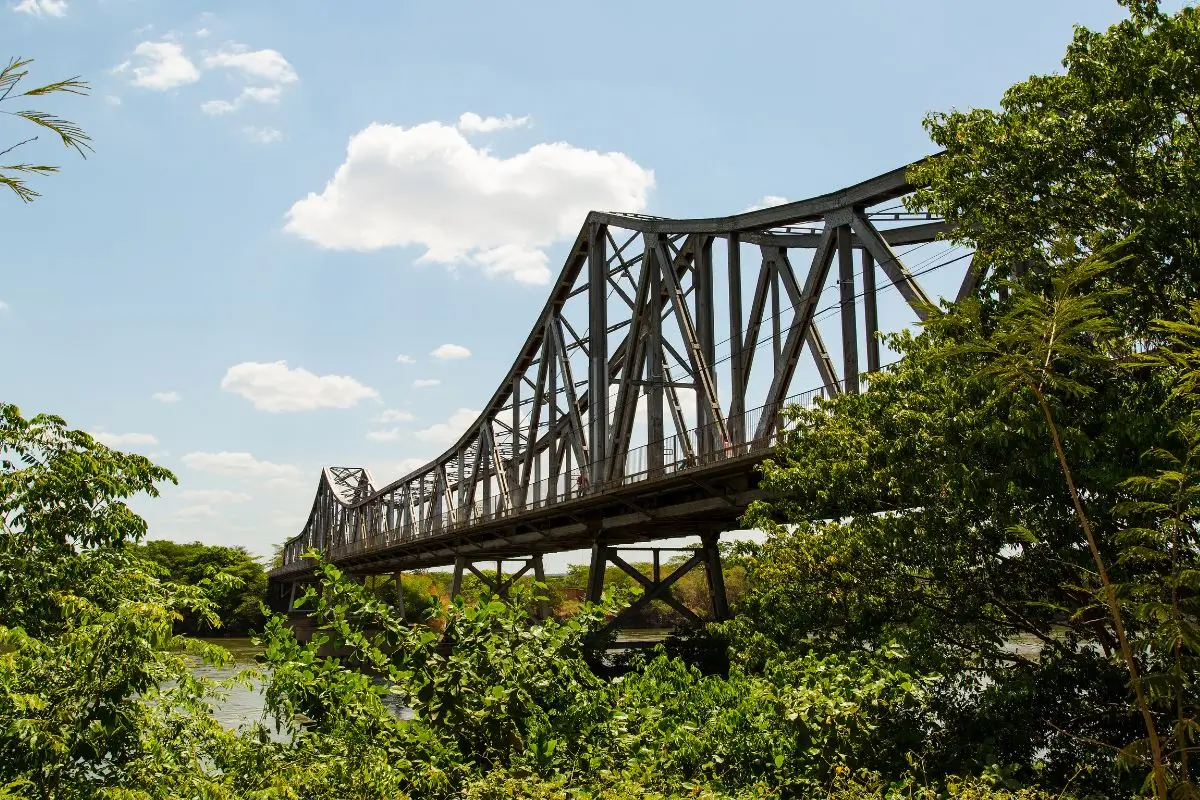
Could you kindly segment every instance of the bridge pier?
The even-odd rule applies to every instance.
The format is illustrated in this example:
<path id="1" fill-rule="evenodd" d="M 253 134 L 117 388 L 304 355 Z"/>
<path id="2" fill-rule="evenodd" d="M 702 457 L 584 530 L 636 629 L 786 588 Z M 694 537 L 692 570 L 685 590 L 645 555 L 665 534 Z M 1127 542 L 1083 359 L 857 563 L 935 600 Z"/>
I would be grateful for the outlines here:
<path id="1" fill-rule="evenodd" d="M 697 567 L 704 568 L 713 616 L 717 622 L 730 618 L 718 543 L 719 533 L 702 534 L 700 547 L 666 548 L 644 547 L 616 547 L 600 542 L 593 543 L 587 598 L 588 602 L 598 602 L 603 594 L 605 573 L 609 563 L 619 568 L 643 586 L 643 594 L 608 623 L 606 629 L 619 628 L 622 623 L 655 600 L 664 602 L 694 624 L 701 625 L 705 622 L 673 594 L 672 589 L 678 581 Z M 626 552 L 650 552 L 652 556 L 652 576 L 647 576 L 626 562 L 620 554 Z M 690 557 L 664 577 L 662 573 L 661 556 L 662 552 L 691 553 Z"/>
<path id="2" fill-rule="evenodd" d="M 464 573 L 468 571 L 474 575 L 495 595 L 503 600 L 509 600 L 509 592 L 517 580 L 532 570 L 536 582 L 545 584 L 545 575 L 542 555 L 538 554 L 525 558 L 478 559 L 465 556 L 455 557 L 454 569 L 450 594 L 452 598 L 460 595 Z M 487 561 L 496 565 L 495 577 L 491 576 L 474 566 L 481 561 Z M 522 566 L 514 573 L 506 578 L 503 573 L 503 564 L 512 561 L 519 562 Z M 538 617 L 545 620 L 549 615 L 549 607 L 544 597 L 538 601 Z"/>

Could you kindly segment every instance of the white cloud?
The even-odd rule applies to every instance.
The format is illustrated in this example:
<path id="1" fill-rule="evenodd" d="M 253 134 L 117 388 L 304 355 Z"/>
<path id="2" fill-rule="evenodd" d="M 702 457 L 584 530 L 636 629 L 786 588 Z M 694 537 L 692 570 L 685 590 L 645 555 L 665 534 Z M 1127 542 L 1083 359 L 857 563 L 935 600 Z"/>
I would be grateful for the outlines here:
<path id="1" fill-rule="evenodd" d="M 133 67 L 133 84 L 145 88 L 157 91 L 162 91 L 198 81 L 201 73 L 184 53 L 182 47 L 177 43 L 166 41 L 155 42 L 145 41 L 137 45 L 133 52 L 133 57 L 141 62 Z M 125 62 L 113 71 L 123 72 L 132 62 Z"/>
<path id="2" fill-rule="evenodd" d="M 424 466 L 428 463 L 428 459 L 409 457 L 389 466 L 386 470 L 379 474 L 381 481 L 381 486 L 406 475 L 411 472 Z"/>
<path id="3" fill-rule="evenodd" d="M 419 389 L 432 387 L 440 385 L 441 381 L 437 379 L 415 379 L 412 385 L 414 389 Z"/>
<path id="4" fill-rule="evenodd" d="M 115 95 L 108 94 L 110 95 L 105 95 L 104 99 L 106 103 L 112 106 L 118 106 L 122 105 L 122 97 Z"/>
<path id="5" fill-rule="evenodd" d="M 573 238 L 590 209 L 642 211 L 655 177 L 623 153 L 584 150 L 565 143 L 543 143 L 505 159 L 473 146 L 456 127 L 432 121 L 410 128 L 374 123 L 350 138 L 345 160 L 321 193 L 312 193 L 292 205 L 285 218 L 285 230 L 325 248 L 370 251 L 392 246 L 422 245 L 425 249 L 421 261 L 479 266 L 487 275 L 500 275 L 528 283 L 546 283 L 551 278 L 545 247 Z"/>
<path id="6" fill-rule="evenodd" d="M 479 415 L 478 411 L 460 407 L 446 422 L 435 424 L 425 429 L 413 432 L 413 436 L 420 441 L 441 446 L 452 444 L 466 431 L 468 427 Z"/>
<path id="7" fill-rule="evenodd" d="M 201 28 L 196 30 L 194 35 L 198 38 L 206 38 L 210 35 L 210 31 L 206 28 Z"/>
<path id="8" fill-rule="evenodd" d="M 68 6 L 66 0 L 22 0 L 14 7 L 13 11 L 39 16 L 45 15 L 57 17 L 65 16 Z"/>
<path id="9" fill-rule="evenodd" d="M 401 354 L 396 357 L 396 363 L 409 364 L 414 364 L 417 362 L 412 357 L 404 354 Z"/>
<path id="10" fill-rule="evenodd" d="M 245 127 L 243 132 L 251 141 L 262 144 L 271 144 L 282 140 L 283 136 L 282 132 L 277 129 L 271 128 L 263 128 Z"/>
<path id="11" fill-rule="evenodd" d="M 258 78 L 277 84 L 291 83 L 298 80 L 298 75 L 288 61 L 277 51 L 270 49 L 251 51 L 243 45 L 232 45 L 230 49 L 206 56 L 203 61 L 205 68 L 228 68 L 242 73 L 249 78 Z"/>
<path id="12" fill-rule="evenodd" d="M 171 518 L 175 520 L 186 520 L 200 518 L 209 518 L 217 516 L 217 511 L 212 506 L 205 504 L 196 504 L 180 508 Z"/>
<path id="13" fill-rule="evenodd" d="M 295 466 L 256 460 L 249 452 L 193 452 L 183 455 L 182 462 L 190 468 L 202 472 L 220 475 L 244 478 L 275 479 L 284 479 L 297 477 L 301 473 Z"/>
<path id="14" fill-rule="evenodd" d="M 181 393 L 174 391 L 163 391 L 159 392 L 156 392 L 151 395 L 151 399 L 163 403 L 174 403 L 179 402 L 182 398 Z"/>
<path id="15" fill-rule="evenodd" d="M 0 313 L 8 311 L 10 307 L 6 302 L 0 300 Z"/>
<path id="16" fill-rule="evenodd" d="M 383 423 L 412 421 L 415 417 L 410 413 L 405 411 L 393 409 L 385 409 L 379 417 L 379 421 Z"/>
<path id="17" fill-rule="evenodd" d="M 372 431 L 367 433 L 367 438 L 373 441 L 386 442 L 394 441 L 398 439 L 403 435 L 403 431 L 397 427 Z"/>
<path id="18" fill-rule="evenodd" d="M 147 445 L 155 445 L 159 442 L 156 437 L 150 434 L 133 432 L 122 434 L 100 431 L 95 431 L 90 434 L 94 439 L 109 447 L 115 447 Z"/>
<path id="19" fill-rule="evenodd" d="M 279 102 L 282 92 L 281 87 L 277 86 L 269 87 L 245 87 L 240 94 L 233 101 L 220 99 L 206 101 L 201 104 L 201 109 L 205 114 L 214 115 L 221 115 L 231 113 L 240 108 L 248 102 L 268 103 L 274 104 Z"/>
<path id="20" fill-rule="evenodd" d="M 244 362 L 230 367 L 221 382 L 221 388 L 249 399 L 257 409 L 272 412 L 301 411 L 332 407 L 348 409 L 362 400 L 379 397 L 377 392 L 348 376 L 329 375 L 319 376 L 300 367 L 291 370 L 283 360 L 271 363 Z"/>
<path id="21" fill-rule="evenodd" d="M 449 360 L 468 358 L 471 354 L 469 349 L 463 346 L 451 343 L 447 343 L 439 346 L 429 354 L 433 357 L 442 360 Z"/>
<path id="22" fill-rule="evenodd" d="M 489 132 L 501 129 L 510 129 L 523 127 L 529 124 L 532 119 L 528 116 L 517 117 L 507 114 L 503 117 L 482 117 L 478 114 L 473 112 L 465 112 L 460 117 L 457 124 L 458 129 L 465 132 Z"/>
<path id="23" fill-rule="evenodd" d="M 742 212 L 745 213 L 772 207 L 784 204 L 788 202 L 787 198 L 779 196 L 769 195 L 765 195 L 759 202 L 748 207 Z"/>
<path id="24" fill-rule="evenodd" d="M 179 496 L 198 503 L 212 504 L 241 503 L 249 502 L 252 498 L 246 493 L 227 490 L 212 489 L 196 490 L 189 489 L 181 491 Z"/>

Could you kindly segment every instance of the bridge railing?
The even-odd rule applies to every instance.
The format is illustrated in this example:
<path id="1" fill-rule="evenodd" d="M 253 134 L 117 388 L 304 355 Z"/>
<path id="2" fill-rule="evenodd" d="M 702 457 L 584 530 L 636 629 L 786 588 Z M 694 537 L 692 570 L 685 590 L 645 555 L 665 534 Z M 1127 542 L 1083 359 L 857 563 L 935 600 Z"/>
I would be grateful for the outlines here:
<path id="1" fill-rule="evenodd" d="M 354 516 L 344 532 L 348 540 L 327 549 L 329 557 L 338 559 L 449 534 L 484 523 L 508 518 L 611 491 L 622 486 L 663 478 L 684 471 L 704 468 L 728 460 L 757 456 L 775 446 L 781 432 L 785 429 L 784 409 L 796 405 L 808 407 L 827 395 L 824 387 L 795 395 L 774 407 L 761 406 L 725 422 L 725 437 L 717 424 L 693 427 L 683 435 L 674 435 L 662 441 L 633 448 L 612 462 L 606 463 L 599 473 L 610 477 L 598 483 L 589 481 L 590 466 L 575 467 L 556 476 L 531 483 L 524 496 L 494 496 L 465 507 L 441 510 L 405 525 L 370 532 L 372 514 L 364 507 L 342 508 L 341 513 Z M 285 552 L 284 569 L 304 567 L 302 556 L 315 543 L 303 541 L 309 536 L 290 542 Z M 765 417 L 774 417 L 765 425 L 760 425 Z M 760 428 L 767 432 L 756 436 Z"/>

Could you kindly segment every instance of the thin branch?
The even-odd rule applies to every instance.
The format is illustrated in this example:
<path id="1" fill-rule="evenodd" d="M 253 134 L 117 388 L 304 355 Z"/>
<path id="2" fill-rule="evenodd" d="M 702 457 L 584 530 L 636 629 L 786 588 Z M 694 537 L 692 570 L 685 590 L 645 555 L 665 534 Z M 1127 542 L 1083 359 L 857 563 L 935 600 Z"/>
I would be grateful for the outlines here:
<path id="1" fill-rule="evenodd" d="M 39 136 L 35 136 L 17 143 L 3 150 L 0 150 L 0 156 L 3 156 L 11 152 L 19 147 L 37 140 Z"/>

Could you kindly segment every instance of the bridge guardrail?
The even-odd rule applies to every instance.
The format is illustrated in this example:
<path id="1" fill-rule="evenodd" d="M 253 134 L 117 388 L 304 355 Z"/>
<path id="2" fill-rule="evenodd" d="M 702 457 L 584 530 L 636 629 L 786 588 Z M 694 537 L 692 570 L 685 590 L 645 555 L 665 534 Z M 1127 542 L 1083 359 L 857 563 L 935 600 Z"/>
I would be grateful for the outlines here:
<path id="1" fill-rule="evenodd" d="M 483 523 L 504 519 L 610 491 L 619 487 L 660 478 L 680 472 L 761 453 L 773 447 L 784 428 L 782 413 L 788 407 L 798 405 L 809 407 L 827 394 L 823 387 L 794 395 L 774 409 L 761 405 L 728 422 L 741 425 L 730 432 L 736 438 L 753 437 L 765 416 L 777 417 L 765 429 L 767 434 L 739 442 L 722 440 L 716 424 L 693 427 L 682 437 L 678 435 L 630 449 L 615 461 L 623 462 L 613 469 L 611 459 L 601 473 L 613 476 L 598 484 L 591 484 L 586 474 L 592 466 L 584 465 L 531 484 L 525 497 L 497 496 L 404 525 L 371 532 L 376 526 L 371 502 L 355 507 L 339 507 L 340 513 L 350 515 L 344 531 L 348 541 L 326 548 L 323 543 L 307 541 L 310 537 L 303 535 L 285 545 L 284 563 L 276 572 L 301 571 L 311 564 L 301 555 L 314 547 L 324 550 L 330 558 L 339 559 L 384 549 L 400 544 L 447 535 Z M 660 448 L 663 456 L 662 463 L 651 464 L 651 455 Z"/>

